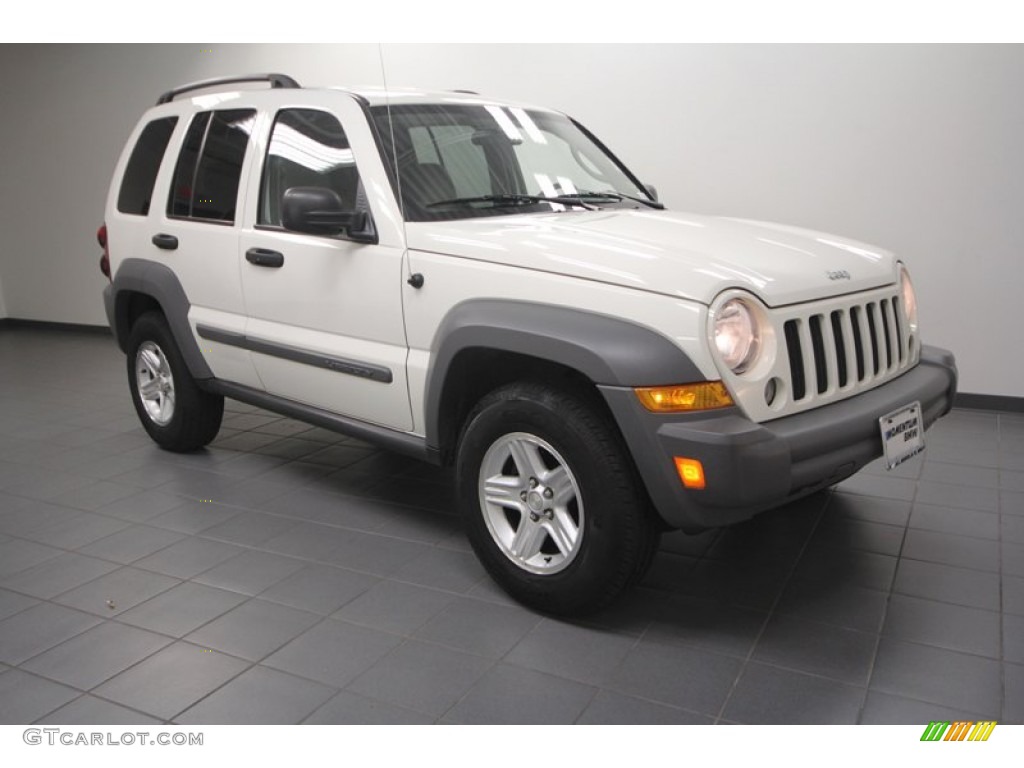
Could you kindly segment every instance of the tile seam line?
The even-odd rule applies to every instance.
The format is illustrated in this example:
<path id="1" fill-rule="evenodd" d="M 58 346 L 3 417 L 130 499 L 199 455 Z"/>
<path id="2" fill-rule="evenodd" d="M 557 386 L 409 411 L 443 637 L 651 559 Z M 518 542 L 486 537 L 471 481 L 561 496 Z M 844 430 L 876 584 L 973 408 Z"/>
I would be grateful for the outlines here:
<path id="1" fill-rule="evenodd" d="M 864 688 L 864 694 L 858 712 L 856 723 L 862 725 L 864 712 L 871 688 L 883 635 L 888 619 L 896 582 L 910 530 L 910 522 L 917 499 L 921 480 L 917 479 L 914 484 L 914 493 L 911 500 L 911 513 L 908 517 L 904 528 L 894 570 L 891 577 L 874 648 L 868 667 L 868 672 Z"/>
<path id="2" fill-rule="evenodd" d="M 381 702 L 405 708 L 422 715 L 433 718 L 435 723 L 439 723 L 465 699 L 483 677 L 489 673 L 500 663 L 501 659 L 480 656 L 469 652 L 468 655 L 483 659 L 490 663 L 487 667 L 467 688 L 458 698 L 455 702 L 438 715 L 434 715 L 412 706 L 396 704 L 382 699 Z M 448 651 L 467 652 L 431 641 L 417 638 L 410 635 L 405 635 L 400 643 L 368 668 L 357 675 L 344 686 L 342 690 L 355 695 L 359 695 L 372 700 L 378 700 L 350 689 L 352 685 L 375 667 L 412 642 L 418 642 L 441 648 Z"/>
<path id="3" fill-rule="evenodd" d="M 126 709 L 143 716 L 157 719 L 163 724 L 168 722 L 161 717 L 146 712 L 106 698 L 90 692 L 82 692 L 79 696 L 34 720 L 32 724 L 41 724 L 40 721 L 62 708 L 73 704 L 88 696 L 119 707 Z M 128 725 L 138 725 L 133 723 Z M 105 725 L 101 723 L 98 725 Z M 41 678 L 47 680 L 47 678 Z"/>
<path id="4" fill-rule="evenodd" d="M 999 683 L 999 715 L 1001 720 L 1006 708 L 1006 687 L 1007 667 L 1005 641 L 1005 589 L 1004 585 L 1005 577 L 1003 558 L 1004 548 L 1003 525 L 1002 472 L 1001 468 L 998 472 L 998 480 L 1000 487 L 1000 491 L 997 495 L 998 535 L 999 548 L 997 556 L 999 568 L 999 634 L 998 638 L 1000 670 Z M 997 434 L 997 450 L 1000 460 L 1000 466 L 1003 453 L 1003 420 L 1001 416 L 997 416 L 996 426 Z"/>
<path id="5" fill-rule="evenodd" d="M 829 505 L 835 494 L 834 487 L 829 489 L 826 497 L 817 512 L 814 524 L 805 536 L 804 541 L 779 589 L 767 611 L 761 626 L 740 666 L 734 679 L 714 719 L 715 725 L 719 724 L 725 719 L 724 714 L 741 680 L 749 667 L 759 643 L 776 611 L 783 594 L 793 580 L 794 575 L 811 541 L 821 525 Z"/>
<path id="6" fill-rule="evenodd" d="M 330 616 L 324 616 L 320 620 L 285 642 L 256 661 L 249 660 L 224 651 L 217 650 L 217 652 L 240 660 L 246 662 L 247 666 L 217 687 L 198 699 L 192 702 L 169 718 L 168 721 L 172 721 L 194 707 L 195 707 L 226 686 L 254 668 L 260 667 L 284 674 L 290 675 L 299 679 L 320 684 L 326 687 L 333 688 L 339 691 L 342 689 L 324 682 L 302 677 L 293 673 L 273 667 L 263 665 L 262 662 L 278 651 L 295 640 L 313 629 L 323 623 Z M 221 614 L 202 626 L 206 626 L 219 618 L 223 617 L 227 613 L 255 599 L 255 597 L 251 597 L 238 605 L 226 612 Z M 198 647 L 201 647 L 198 643 L 180 638 L 180 641 L 189 643 Z M 328 700 L 334 697 L 338 693 L 334 693 Z M 197 631 L 203 627 L 199 627 L 191 632 Z"/>

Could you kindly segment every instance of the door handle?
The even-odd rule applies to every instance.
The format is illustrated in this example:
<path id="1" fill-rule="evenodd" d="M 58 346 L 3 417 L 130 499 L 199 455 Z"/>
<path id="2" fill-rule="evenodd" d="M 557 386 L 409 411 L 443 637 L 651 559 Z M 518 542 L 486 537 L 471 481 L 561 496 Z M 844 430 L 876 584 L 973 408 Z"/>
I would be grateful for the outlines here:
<path id="1" fill-rule="evenodd" d="M 161 233 L 153 236 L 152 239 L 152 243 L 158 248 L 166 250 L 175 250 L 178 246 L 178 240 L 176 236 Z"/>
<path id="2" fill-rule="evenodd" d="M 276 268 L 283 266 L 284 261 L 284 257 L 282 253 L 268 249 L 258 248 L 251 248 L 246 251 L 246 260 L 257 266 Z"/>

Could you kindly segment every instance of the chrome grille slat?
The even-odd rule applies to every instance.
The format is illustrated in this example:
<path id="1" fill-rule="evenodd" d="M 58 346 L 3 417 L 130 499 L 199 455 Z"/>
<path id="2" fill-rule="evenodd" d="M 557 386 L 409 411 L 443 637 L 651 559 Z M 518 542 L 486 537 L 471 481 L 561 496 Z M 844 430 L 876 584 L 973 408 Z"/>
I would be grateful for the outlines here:
<path id="1" fill-rule="evenodd" d="M 829 394 L 840 387 L 838 358 L 833 327 L 829 316 L 821 316 L 821 325 L 824 344 L 826 377 L 826 388 L 822 394 Z"/>
<path id="2" fill-rule="evenodd" d="M 879 290 L 860 297 L 850 297 L 836 306 L 811 306 L 803 311 L 796 307 L 784 312 L 778 326 L 781 346 L 786 356 L 785 365 L 780 367 L 787 377 L 793 404 L 801 411 L 819 402 L 832 402 L 871 388 L 897 375 L 911 365 L 911 351 L 897 296 L 886 291 Z"/>
<path id="3" fill-rule="evenodd" d="M 893 298 L 893 310 L 896 317 L 896 328 L 899 364 L 902 365 L 907 356 L 906 341 L 906 333 L 901 316 L 900 306 L 898 298 Z"/>
<path id="4" fill-rule="evenodd" d="M 851 312 L 846 310 L 840 310 L 840 319 L 846 354 L 847 368 L 847 380 L 845 386 L 843 387 L 844 391 L 853 388 L 858 381 L 857 372 L 856 347 L 853 330 Z"/>
<path id="5" fill-rule="evenodd" d="M 882 341 L 880 348 L 880 365 L 882 374 L 886 373 L 890 370 L 892 362 L 892 351 L 889 334 L 890 322 L 888 314 L 888 302 L 883 299 L 878 306 L 878 311 Z"/>
<path id="6" fill-rule="evenodd" d="M 889 371 L 894 371 L 899 368 L 900 358 L 898 345 L 897 330 L 899 319 L 895 311 L 895 300 L 886 300 L 885 305 L 887 310 L 888 320 L 887 324 L 889 337 L 888 342 L 891 353 Z"/>
<path id="7" fill-rule="evenodd" d="M 887 339 L 886 326 L 883 320 L 883 309 L 880 302 L 873 304 L 873 314 L 875 318 L 875 326 L 876 348 L 878 356 L 878 361 L 876 373 L 876 378 L 882 378 L 887 372 L 889 367 L 886 358 L 886 347 Z"/>
<path id="8" fill-rule="evenodd" d="M 799 333 L 806 391 L 805 397 L 813 397 L 817 390 L 817 382 L 816 367 L 814 359 L 813 343 L 809 326 L 809 319 L 797 321 L 797 328 Z"/>
<path id="9" fill-rule="evenodd" d="M 872 365 L 870 378 L 876 378 L 881 375 L 884 369 L 882 362 L 883 362 L 882 353 L 884 342 L 883 338 L 879 311 L 877 302 L 870 302 L 867 306 L 868 323 L 870 331 L 871 351 L 871 357 Z"/>
<path id="10" fill-rule="evenodd" d="M 850 313 L 851 327 L 855 341 L 855 357 L 857 370 L 855 381 L 858 385 L 864 380 L 865 376 L 866 365 L 863 345 L 864 331 L 862 327 L 863 317 L 863 313 L 862 308 L 858 306 L 850 307 Z"/>
<path id="11" fill-rule="evenodd" d="M 879 312 L 881 323 L 881 329 L 885 354 L 881 359 L 883 363 L 884 372 L 887 373 L 892 370 L 893 364 L 894 349 L 892 341 L 892 319 L 890 316 L 888 300 L 882 300 L 879 305 Z"/>

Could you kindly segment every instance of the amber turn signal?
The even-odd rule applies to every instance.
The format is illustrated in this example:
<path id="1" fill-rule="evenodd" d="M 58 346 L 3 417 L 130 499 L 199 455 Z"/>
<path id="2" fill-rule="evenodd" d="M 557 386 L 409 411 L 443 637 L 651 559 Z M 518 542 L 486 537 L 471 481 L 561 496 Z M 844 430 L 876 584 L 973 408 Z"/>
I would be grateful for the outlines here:
<path id="1" fill-rule="evenodd" d="M 706 485 L 703 467 L 700 461 L 695 459 L 679 457 L 675 457 L 674 460 L 679 477 L 686 488 L 696 490 L 700 490 L 704 489 Z"/>
<path id="2" fill-rule="evenodd" d="M 635 388 L 636 395 L 647 410 L 657 413 L 683 412 L 714 409 L 733 406 L 734 403 L 722 381 L 709 381 L 699 383 L 670 386 Z"/>

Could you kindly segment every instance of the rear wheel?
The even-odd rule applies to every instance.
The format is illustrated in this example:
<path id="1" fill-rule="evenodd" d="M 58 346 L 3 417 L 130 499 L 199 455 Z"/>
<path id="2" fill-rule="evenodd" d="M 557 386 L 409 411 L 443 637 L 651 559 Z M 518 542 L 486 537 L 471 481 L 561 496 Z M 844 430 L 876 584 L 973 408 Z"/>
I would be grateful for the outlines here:
<path id="1" fill-rule="evenodd" d="M 644 574 L 660 537 L 646 496 L 619 435 L 604 414 L 587 400 L 541 384 L 519 383 L 502 388 L 486 396 L 472 412 L 463 431 L 458 450 L 457 485 L 468 534 L 475 551 L 492 577 L 517 600 L 540 610 L 561 615 L 578 615 L 598 610 Z"/>
<path id="2" fill-rule="evenodd" d="M 219 430 L 223 413 L 223 397 L 202 391 L 191 376 L 162 314 L 151 312 L 141 315 L 132 327 L 127 350 L 127 369 L 133 403 L 143 426 L 152 439 L 165 449 L 178 452 L 186 452 L 205 446 L 214 438 Z"/>

